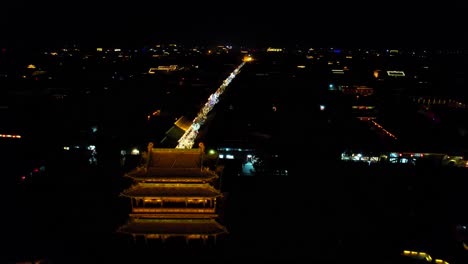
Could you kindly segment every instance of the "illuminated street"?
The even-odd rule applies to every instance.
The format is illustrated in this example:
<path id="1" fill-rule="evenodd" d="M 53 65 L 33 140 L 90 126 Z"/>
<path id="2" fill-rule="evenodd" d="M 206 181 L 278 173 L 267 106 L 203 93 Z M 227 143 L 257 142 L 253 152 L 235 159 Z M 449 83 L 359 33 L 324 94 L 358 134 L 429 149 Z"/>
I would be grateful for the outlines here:
<path id="1" fill-rule="evenodd" d="M 219 99 L 232 81 L 240 71 L 243 66 L 244 66 L 246 62 L 242 62 L 229 76 L 228 78 L 224 80 L 220 87 L 217 89 L 215 93 L 211 94 L 204 106 L 202 107 L 197 115 L 193 121 L 191 126 L 179 140 L 179 144 L 178 144 L 177 148 L 192 148 L 195 141 L 197 137 L 199 129 L 203 126 L 207 118 L 207 116 L 216 104 L 218 103 Z"/>

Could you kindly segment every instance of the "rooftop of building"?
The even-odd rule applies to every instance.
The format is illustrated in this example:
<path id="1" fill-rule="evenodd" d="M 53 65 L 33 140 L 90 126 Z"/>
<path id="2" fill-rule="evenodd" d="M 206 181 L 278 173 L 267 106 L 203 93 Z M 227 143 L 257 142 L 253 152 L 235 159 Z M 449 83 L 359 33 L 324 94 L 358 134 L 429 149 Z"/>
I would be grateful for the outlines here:
<path id="1" fill-rule="evenodd" d="M 148 171 L 146 172 L 136 169 L 129 172 L 124 175 L 137 181 L 146 182 L 150 182 L 169 183 L 173 182 L 194 183 L 209 182 L 218 178 L 217 174 L 211 170 L 198 168 L 148 168 Z"/>
<path id="2" fill-rule="evenodd" d="M 132 234 L 147 235 L 156 234 L 160 236 L 193 236 L 194 234 L 205 235 L 220 235 L 228 232 L 224 226 L 212 219 L 133 219 L 123 226 L 119 228 L 118 232 Z"/>
<path id="3" fill-rule="evenodd" d="M 170 183 L 137 183 L 125 190 L 121 194 L 122 196 L 133 197 L 180 197 L 201 198 L 211 197 L 215 198 L 221 196 L 221 192 L 210 185 L 206 183 L 201 184 L 197 183 L 190 184 Z"/>

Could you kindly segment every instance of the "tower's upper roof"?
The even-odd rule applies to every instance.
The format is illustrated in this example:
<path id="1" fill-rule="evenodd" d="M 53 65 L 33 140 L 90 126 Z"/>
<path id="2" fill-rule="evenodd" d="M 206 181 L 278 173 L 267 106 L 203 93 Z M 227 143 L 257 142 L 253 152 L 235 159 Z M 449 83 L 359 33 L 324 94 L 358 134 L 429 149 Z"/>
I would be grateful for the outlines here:
<path id="1" fill-rule="evenodd" d="M 125 176 L 141 182 L 149 182 L 172 183 L 176 182 L 187 183 L 199 183 L 210 182 L 218 178 L 217 174 L 207 168 L 202 167 L 203 152 L 200 148 L 190 149 L 164 148 L 151 148 L 150 155 L 147 155 L 144 166 L 135 169 L 125 174 Z"/>

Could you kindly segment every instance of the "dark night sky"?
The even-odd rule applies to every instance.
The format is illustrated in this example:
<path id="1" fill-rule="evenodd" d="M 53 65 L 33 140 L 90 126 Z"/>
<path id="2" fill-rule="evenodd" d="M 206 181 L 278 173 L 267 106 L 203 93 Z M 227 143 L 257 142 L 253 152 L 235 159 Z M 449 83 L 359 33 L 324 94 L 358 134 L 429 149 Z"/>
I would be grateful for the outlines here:
<path id="1" fill-rule="evenodd" d="M 49 43 L 56 41 L 76 41 L 107 44 L 115 42 L 124 44 L 143 43 L 150 41 L 183 41 L 187 40 L 202 41 L 226 41 L 232 44 L 280 44 L 303 43 L 321 45 L 366 46 L 385 45 L 439 47 L 464 47 L 466 43 L 465 16 L 467 10 L 462 4 L 434 3 L 424 2 L 420 5 L 388 1 L 372 4 L 347 1 L 348 4 L 327 1 L 327 3 L 294 0 L 283 2 L 260 3 L 252 1 L 221 1 L 217 2 L 195 1 L 157 1 L 151 2 L 139 0 L 129 1 L 65 1 L 61 2 L 18 0 L 3 4 L 4 15 L 0 17 L 0 21 L 4 30 L 0 40 L 12 42 Z"/>

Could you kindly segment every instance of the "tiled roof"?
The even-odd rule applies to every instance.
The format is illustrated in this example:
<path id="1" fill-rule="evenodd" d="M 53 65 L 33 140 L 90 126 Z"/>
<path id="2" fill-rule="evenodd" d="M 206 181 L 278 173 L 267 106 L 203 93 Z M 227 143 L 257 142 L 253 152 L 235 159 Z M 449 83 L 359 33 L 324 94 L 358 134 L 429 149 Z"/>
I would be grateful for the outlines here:
<path id="1" fill-rule="evenodd" d="M 226 228 L 214 220 L 210 219 L 141 219 L 131 221 L 119 228 L 118 232 L 124 233 L 141 235 L 154 234 L 180 236 L 184 236 L 196 234 L 205 235 L 218 235 L 227 233 Z"/>
<path id="2" fill-rule="evenodd" d="M 214 188 L 208 184 L 193 184 L 163 183 L 165 184 L 157 183 L 138 183 L 123 191 L 122 194 L 123 196 L 134 197 L 218 197 L 222 195 L 220 191 Z"/>
<path id="3" fill-rule="evenodd" d="M 195 168 L 158 168 L 150 167 L 146 173 L 141 170 L 134 170 L 129 172 L 124 175 L 137 181 L 154 182 L 208 182 L 218 178 L 217 174 L 211 171 L 205 169 Z"/>
<path id="4" fill-rule="evenodd" d="M 169 150 L 161 149 L 153 149 L 151 155 L 151 159 L 148 167 L 167 168 L 201 168 L 201 158 L 202 158 L 200 150 L 196 149 L 191 150 L 179 149 L 173 149 Z"/>

